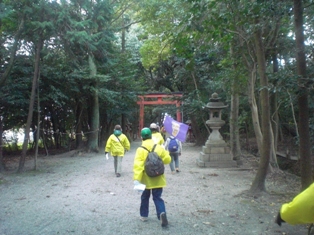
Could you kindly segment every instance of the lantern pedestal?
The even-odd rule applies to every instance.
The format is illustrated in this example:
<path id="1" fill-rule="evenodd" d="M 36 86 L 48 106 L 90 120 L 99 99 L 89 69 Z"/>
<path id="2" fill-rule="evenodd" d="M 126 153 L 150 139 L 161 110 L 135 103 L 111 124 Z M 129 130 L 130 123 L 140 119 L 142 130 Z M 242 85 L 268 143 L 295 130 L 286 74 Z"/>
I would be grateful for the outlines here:
<path id="1" fill-rule="evenodd" d="M 206 106 L 210 113 L 210 119 L 206 121 L 206 125 L 210 127 L 212 131 L 207 140 L 200 153 L 199 159 L 197 159 L 197 165 L 201 167 L 208 167 L 223 168 L 236 167 L 237 165 L 236 161 L 234 161 L 230 151 L 230 147 L 228 145 L 223 139 L 219 131 L 219 130 L 225 123 L 225 121 L 221 120 L 221 112 L 223 108 L 228 107 L 221 102 L 220 103 L 217 93 L 214 93 L 210 99 L 210 102 Z"/>

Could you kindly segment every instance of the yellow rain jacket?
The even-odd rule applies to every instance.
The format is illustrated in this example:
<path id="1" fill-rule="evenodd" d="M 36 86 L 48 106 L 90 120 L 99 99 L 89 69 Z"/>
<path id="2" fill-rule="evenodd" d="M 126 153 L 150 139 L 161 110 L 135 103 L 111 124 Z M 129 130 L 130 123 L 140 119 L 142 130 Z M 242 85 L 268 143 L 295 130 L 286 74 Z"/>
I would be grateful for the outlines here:
<path id="1" fill-rule="evenodd" d="M 156 144 L 163 145 L 164 143 L 164 139 L 160 132 L 153 132 L 152 135 L 152 139 Z"/>
<path id="2" fill-rule="evenodd" d="M 127 137 L 122 133 L 121 135 L 117 136 L 116 136 L 113 134 L 111 134 L 107 141 L 105 149 L 105 152 L 110 152 L 111 156 L 116 156 L 123 157 L 125 153 L 126 150 L 127 152 L 130 148 L 130 143 Z M 120 138 L 120 142 L 119 140 Z"/>
<path id="3" fill-rule="evenodd" d="M 148 151 L 140 147 L 139 147 L 136 152 L 135 158 L 134 161 L 133 171 L 134 173 L 133 180 L 137 180 L 143 184 L 146 185 L 146 189 L 148 189 L 161 188 L 166 186 L 166 179 L 164 174 L 156 177 L 150 177 L 145 173 L 144 168 L 144 164 L 146 159 L 148 155 Z M 154 152 L 156 152 L 162 160 L 164 164 L 168 164 L 171 162 L 171 158 L 168 151 L 166 150 L 161 146 L 157 144 L 155 148 Z M 152 139 L 147 139 L 142 142 L 142 146 L 146 147 L 147 149 L 151 151 L 155 143 Z"/>
<path id="4" fill-rule="evenodd" d="M 300 224 L 314 223 L 314 183 L 313 183 L 305 190 L 299 194 L 289 203 L 283 204 L 280 211 L 280 215 L 283 220 L 291 225 Z"/>

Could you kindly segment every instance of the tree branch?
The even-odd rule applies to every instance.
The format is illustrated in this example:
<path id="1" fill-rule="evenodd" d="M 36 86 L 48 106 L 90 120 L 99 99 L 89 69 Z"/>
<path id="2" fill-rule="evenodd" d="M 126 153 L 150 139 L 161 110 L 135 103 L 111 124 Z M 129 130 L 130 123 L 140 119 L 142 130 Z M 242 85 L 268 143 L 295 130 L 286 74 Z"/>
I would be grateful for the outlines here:
<path id="1" fill-rule="evenodd" d="M 24 19 L 25 15 L 23 14 L 21 22 L 20 22 L 18 30 L 14 38 L 14 42 L 12 48 L 11 47 L 10 59 L 8 65 L 3 74 L 0 74 L 0 86 L 4 85 L 4 84 L 10 73 L 13 67 L 14 62 L 16 55 L 16 53 L 18 46 L 21 34 L 24 28 Z"/>

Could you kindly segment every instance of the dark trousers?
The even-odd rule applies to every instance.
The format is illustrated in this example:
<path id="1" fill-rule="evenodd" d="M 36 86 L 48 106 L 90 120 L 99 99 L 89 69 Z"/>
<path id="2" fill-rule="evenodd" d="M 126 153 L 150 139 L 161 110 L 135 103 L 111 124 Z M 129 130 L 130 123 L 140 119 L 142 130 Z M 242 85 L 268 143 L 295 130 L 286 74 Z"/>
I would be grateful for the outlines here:
<path id="1" fill-rule="evenodd" d="M 145 189 L 142 194 L 141 197 L 140 215 L 143 217 L 148 217 L 149 213 L 149 201 L 151 193 L 152 193 L 154 203 L 156 208 L 157 218 L 160 219 L 160 215 L 162 212 L 166 212 L 165 209 L 165 204 L 162 198 L 161 197 L 163 190 L 163 188 L 158 188 L 154 189 Z"/>

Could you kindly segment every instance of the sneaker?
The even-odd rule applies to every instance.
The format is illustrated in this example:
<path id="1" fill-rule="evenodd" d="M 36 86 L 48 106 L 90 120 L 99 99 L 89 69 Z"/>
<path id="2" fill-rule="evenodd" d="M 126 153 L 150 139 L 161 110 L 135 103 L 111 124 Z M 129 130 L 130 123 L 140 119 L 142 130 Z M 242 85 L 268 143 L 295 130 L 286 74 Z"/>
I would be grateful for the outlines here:
<path id="1" fill-rule="evenodd" d="M 116 177 L 120 177 L 121 176 L 120 173 L 116 173 Z"/>
<path id="2" fill-rule="evenodd" d="M 148 217 L 140 217 L 140 219 L 143 223 L 144 222 L 148 221 Z"/>
<path id="3" fill-rule="evenodd" d="M 168 224 L 168 222 L 167 217 L 165 212 L 162 212 L 160 215 L 161 225 L 162 227 L 166 227 Z"/>
<path id="4" fill-rule="evenodd" d="M 176 172 L 180 172 L 180 171 L 177 167 Z"/>

